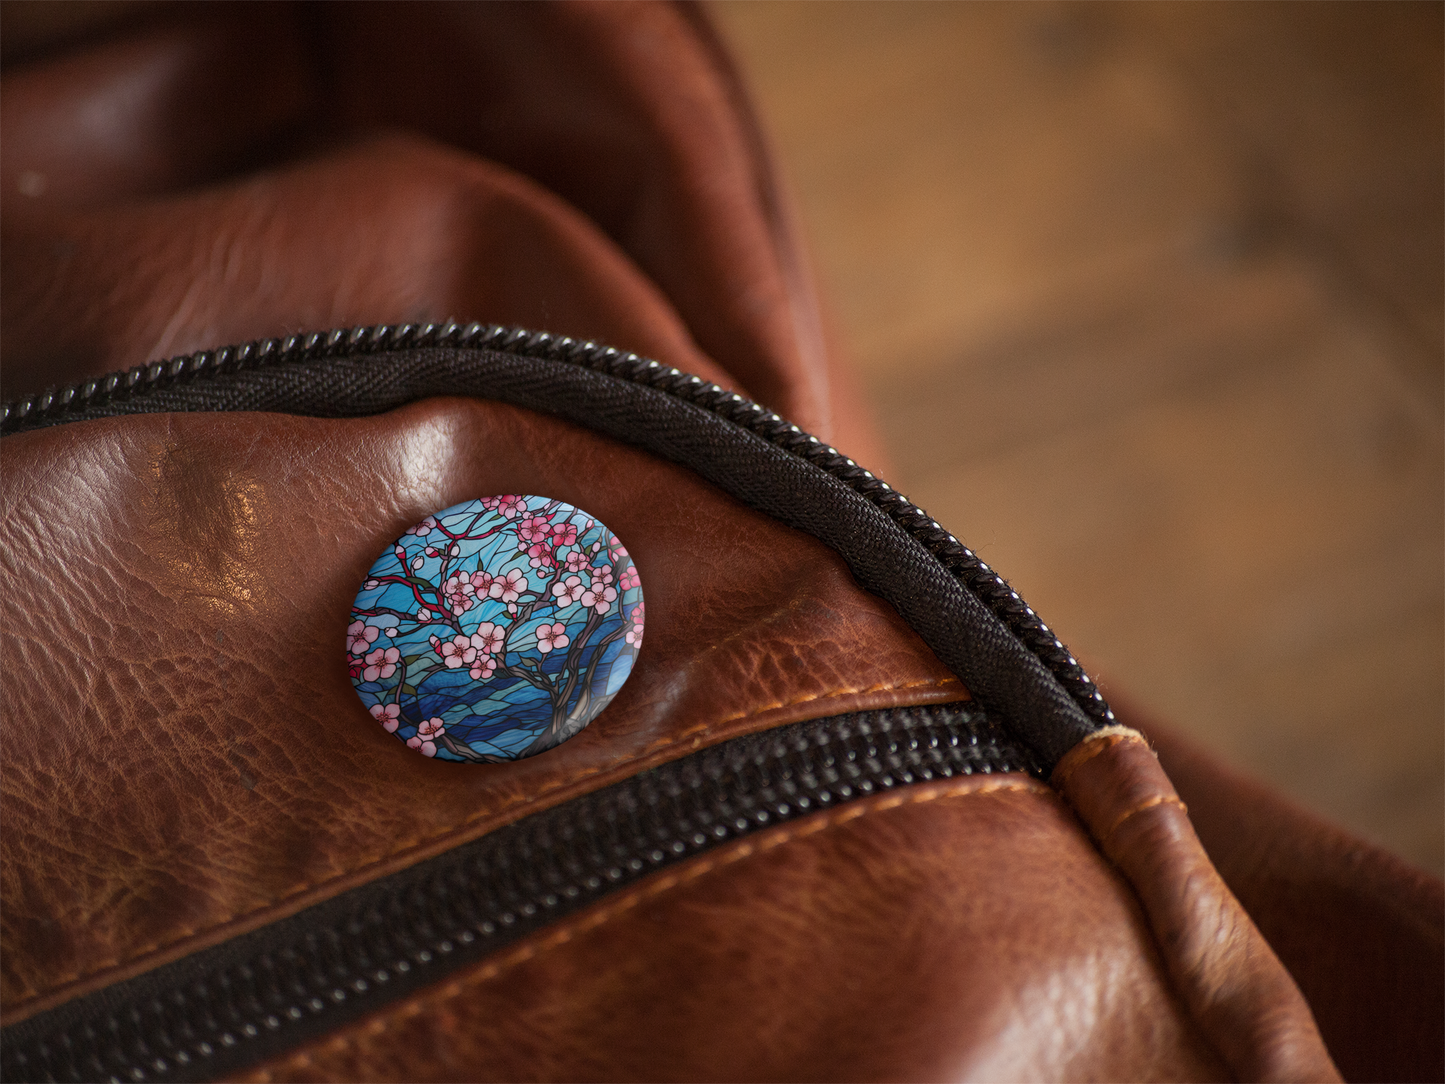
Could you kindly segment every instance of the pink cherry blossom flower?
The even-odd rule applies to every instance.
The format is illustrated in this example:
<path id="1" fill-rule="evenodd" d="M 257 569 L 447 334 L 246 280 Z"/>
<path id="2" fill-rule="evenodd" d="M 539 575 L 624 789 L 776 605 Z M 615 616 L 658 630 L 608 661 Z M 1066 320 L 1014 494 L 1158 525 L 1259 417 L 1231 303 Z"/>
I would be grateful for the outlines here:
<path id="1" fill-rule="evenodd" d="M 528 589 L 529 585 L 524 573 L 518 569 L 512 569 L 500 577 L 493 579 L 488 588 L 488 596 L 510 604 L 514 602 L 520 597 L 521 592 Z"/>
<path id="2" fill-rule="evenodd" d="M 450 576 L 443 584 L 442 591 L 444 600 L 453 613 L 458 616 L 470 609 L 474 603 L 475 589 L 469 578 L 461 574 Z"/>
<path id="3" fill-rule="evenodd" d="M 585 606 L 594 608 L 598 613 L 605 613 L 616 598 L 616 589 L 611 586 L 603 586 L 598 577 L 588 589 L 583 592 L 580 598 L 581 603 Z"/>
<path id="4" fill-rule="evenodd" d="M 441 656 L 446 667 L 453 669 L 458 669 L 464 666 L 470 666 L 477 657 L 477 649 L 472 646 L 468 637 L 460 634 L 441 645 Z"/>
<path id="5" fill-rule="evenodd" d="M 483 680 L 490 678 L 496 667 L 496 659 L 484 654 L 478 654 L 470 665 L 469 676 L 474 680 Z"/>
<path id="6" fill-rule="evenodd" d="M 500 650 L 504 640 L 504 633 L 501 628 L 490 622 L 482 622 L 470 639 L 471 645 L 483 654 L 490 655 Z"/>
<path id="7" fill-rule="evenodd" d="M 399 724 L 400 706 L 395 703 L 371 705 L 370 713 L 376 718 L 388 733 L 394 733 L 398 728 Z"/>
<path id="8" fill-rule="evenodd" d="M 390 677 L 395 671 L 399 656 L 399 649 L 394 647 L 384 649 L 378 648 L 364 656 L 366 665 L 363 671 L 363 679 L 369 682 Z"/>
<path id="9" fill-rule="evenodd" d="M 484 569 L 471 574 L 470 581 L 476 593 L 480 596 L 489 594 L 490 588 L 496 578 Z"/>
<path id="10" fill-rule="evenodd" d="M 565 633 L 565 625 L 559 622 L 551 625 L 545 623 L 539 626 L 537 633 L 538 647 L 539 652 L 546 654 L 553 650 L 566 647 L 570 642 L 569 638 Z"/>
<path id="11" fill-rule="evenodd" d="M 418 736 L 414 736 L 406 740 L 406 744 L 411 748 L 417 750 L 427 757 L 434 757 L 436 753 L 436 746 L 434 742 L 424 740 Z"/>
<path id="12" fill-rule="evenodd" d="M 538 514 L 525 517 L 519 520 L 516 531 L 520 539 L 528 543 L 538 542 L 547 538 L 553 532 L 553 527 L 547 515 Z"/>
<path id="13" fill-rule="evenodd" d="M 368 625 L 363 620 L 359 619 L 350 624 L 347 629 L 348 648 L 351 654 L 360 656 L 365 654 L 370 645 L 375 642 L 380 632 L 377 627 Z"/>
<path id="14" fill-rule="evenodd" d="M 600 613 L 605 613 L 617 596 L 617 590 L 612 586 L 613 576 L 612 568 L 603 567 L 591 569 L 592 581 L 588 590 L 581 595 L 580 600 L 584 606 L 593 607 Z"/>
<path id="15" fill-rule="evenodd" d="M 432 529 L 436 527 L 436 519 L 432 516 L 427 516 L 418 524 L 406 530 L 405 534 L 420 536 L 424 537 L 430 533 Z"/>
<path id="16" fill-rule="evenodd" d="M 561 606 L 568 606 L 576 602 L 583 594 L 587 587 L 579 576 L 572 575 L 553 585 L 552 592 L 558 599 Z"/>
<path id="17" fill-rule="evenodd" d="M 499 512 L 503 517 L 509 519 L 514 518 L 523 507 L 523 500 L 520 495 L 507 494 L 494 497 L 484 498 L 480 501 L 484 507 L 490 510 Z"/>
<path id="18" fill-rule="evenodd" d="M 624 591 L 630 590 L 640 585 L 640 578 L 635 566 L 629 565 L 623 572 L 619 580 L 619 587 Z"/>
<path id="19" fill-rule="evenodd" d="M 554 543 L 557 547 L 574 545 L 577 537 L 577 527 L 569 522 L 564 523 L 553 527 L 553 537 Z"/>
<path id="20" fill-rule="evenodd" d="M 424 741 L 434 740 L 441 736 L 445 731 L 444 721 L 439 716 L 418 723 L 417 735 Z"/>
<path id="21" fill-rule="evenodd" d="M 632 625 L 625 636 L 626 642 L 635 648 L 639 648 L 642 642 L 645 610 L 645 603 L 639 603 L 631 612 Z"/>
<path id="22" fill-rule="evenodd" d="M 555 555 L 550 542 L 543 541 L 534 543 L 526 550 L 531 568 L 556 567 Z"/>
<path id="23" fill-rule="evenodd" d="M 589 560 L 589 555 L 579 550 L 575 550 L 567 555 L 565 563 L 568 571 L 573 572 L 577 572 L 586 567 Z"/>

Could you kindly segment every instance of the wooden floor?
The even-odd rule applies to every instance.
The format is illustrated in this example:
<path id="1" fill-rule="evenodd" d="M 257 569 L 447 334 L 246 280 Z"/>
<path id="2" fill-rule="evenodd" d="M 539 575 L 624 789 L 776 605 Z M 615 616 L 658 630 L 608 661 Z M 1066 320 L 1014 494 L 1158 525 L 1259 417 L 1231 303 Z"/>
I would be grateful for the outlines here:
<path id="1" fill-rule="evenodd" d="M 1318 809 L 1439 873 L 1445 844 L 1445 444 L 1442 440 L 1442 235 L 1442 7 L 1439 3 L 1074 5 L 957 3 L 743 3 L 715 4 L 796 196 L 835 319 L 881 419 L 898 485 L 1009 578 L 1105 683 Z"/>

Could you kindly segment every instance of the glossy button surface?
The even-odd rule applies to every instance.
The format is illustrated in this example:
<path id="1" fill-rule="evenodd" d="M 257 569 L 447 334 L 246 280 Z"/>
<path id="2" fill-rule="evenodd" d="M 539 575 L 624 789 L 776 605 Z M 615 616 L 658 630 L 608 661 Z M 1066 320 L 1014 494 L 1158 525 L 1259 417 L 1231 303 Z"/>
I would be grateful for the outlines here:
<path id="1" fill-rule="evenodd" d="M 503 495 L 465 502 L 427 517 L 393 542 L 372 567 L 356 599 L 345 638 L 351 678 L 363 703 L 379 725 L 425 757 L 462 762 L 497 762 L 535 755 L 575 735 L 606 706 L 630 674 L 643 635 L 644 603 L 639 576 L 625 548 L 604 524 L 570 504 L 541 496 Z"/>

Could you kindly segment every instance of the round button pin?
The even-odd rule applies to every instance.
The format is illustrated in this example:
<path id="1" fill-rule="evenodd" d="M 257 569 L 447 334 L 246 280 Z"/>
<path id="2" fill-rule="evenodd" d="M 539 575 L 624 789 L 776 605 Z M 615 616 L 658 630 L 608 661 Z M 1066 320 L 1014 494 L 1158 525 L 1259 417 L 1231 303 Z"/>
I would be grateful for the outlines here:
<path id="1" fill-rule="evenodd" d="M 462 762 L 500 762 L 532 756 L 574 736 L 604 708 L 629 676 L 642 639 L 645 607 L 637 570 L 622 543 L 603 523 L 568 503 L 540 496 L 504 495 L 469 501 L 426 517 L 393 542 L 373 565 L 356 598 L 346 636 L 350 677 L 364 705 L 382 727 L 425 757 Z"/>

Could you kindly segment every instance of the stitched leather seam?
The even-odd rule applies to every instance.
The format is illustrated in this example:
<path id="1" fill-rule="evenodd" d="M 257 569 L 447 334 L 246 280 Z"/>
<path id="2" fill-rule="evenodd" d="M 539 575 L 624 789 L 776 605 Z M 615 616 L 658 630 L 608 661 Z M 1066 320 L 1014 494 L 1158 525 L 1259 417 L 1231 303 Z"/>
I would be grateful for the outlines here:
<path id="1" fill-rule="evenodd" d="M 1187 816 L 1187 805 L 1176 795 L 1157 794 L 1148 798 L 1119 815 L 1108 827 L 1099 838 L 1101 844 L 1105 844 L 1124 823 L 1135 815 L 1164 804 L 1176 806 Z"/>
<path id="2" fill-rule="evenodd" d="M 902 806 L 922 804 L 946 797 L 984 795 L 1010 791 L 1052 794 L 1051 787 L 1035 781 L 979 781 L 977 776 L 942 784 L 923 785 L 907 793 L 897 793 L 857 802 L 829 814 L 778 830 L 759 842 L 745 841 L 714 857 L 699 859 L 670 874 L 664 875 L 618 901 L 603 906 L 484 965 L 465 978 L 453 980 L 431 992 L 412 996 L 405 1004 L 374 1016 L 364 1027 L 353 1026 L 350 1033 L 325 1042 L 328 1052 L 340 1053 L 380 1035 L 401 1022 L 415 1018 L 471 988 L 489 982 L 521 964 L 594 931 L 636 907 L 724 867 L 771 850 L 789 842 L 827 830 L 858 818 Z M 306 1067 L 313 1062 L 313 1055 L 303 1050 L 276 1066 L 242 1078 L 269 1084 L 280 1070 Z"/>
<path id="3" fill-rule="evenodd" d="M 1064 789 L 1069 779 L 1080 766 L 1116 745 L 1125 742 L 1136 742 L 1149 748 L 1147 741 L 1140 732 L 1127 726 L 1115 725 L 1105 727 L 1086 736 L 1059 761 L 1050 777 L 1055 788 Z"/>
<path id="4" fill-rule="evenodd" d="M 172 939 L 143 946 L 124 958 L 116 957 L 101 961 L 88 971 L 61 976 L 50 985 L 8 1005 L 6 1015 L 21 1011 L 37 1000 L 54 995 L 66 986 L 86 982 L 114 969 L 129 967 L 151 954 L 165 951 L 196 937 L 211 933 L 229 924 L 288 903 L 296 898 L 402 856 L 408 851 L 434 844 L 480 820 L 505 813 L 518 805 L 533 802 L 549 793 L 612 769 L 616 765 L 602 765 L 548 784 L 532 794 L 513 798 L 497 808 L 476 812 L 432 835 L 408 840 L 389 851 L 369 856 L 339 873 L 321 880 L 294 886 L 268 901 L 248 909 L 234 912 L 206 926 L 182 928 Z M 863 688 L 836 689 L 766 705 L 753 711 L 699 724 L 653 743 L 639 751 L 634 759 L 642 759 L 660 751 L 683 744 L 689 738 L 722 725 L 815 701 L 887 691 L 903 691 L 924 687 L 943 688 L 962 684 L 952 675 L 946 678 L 921 679 L 900 684 L 881 683 Z"/>

